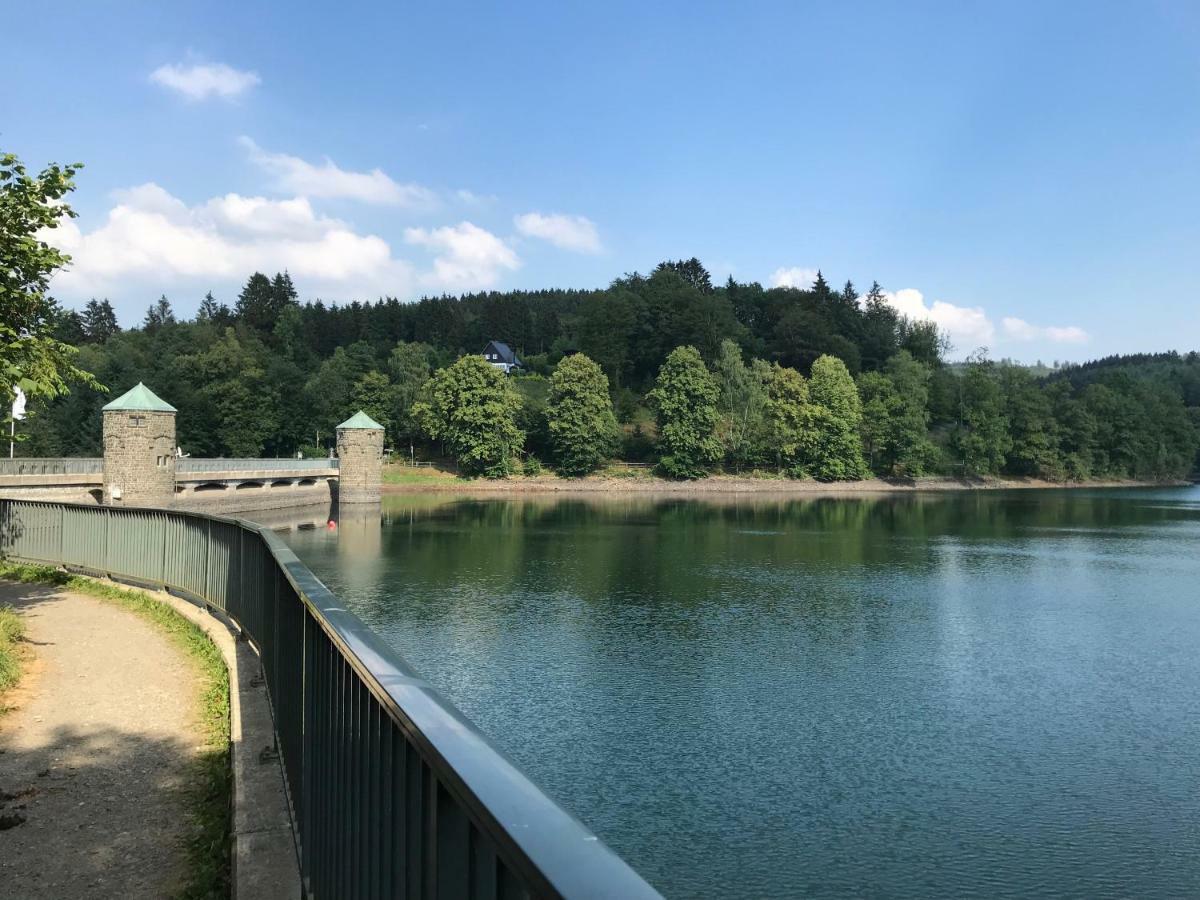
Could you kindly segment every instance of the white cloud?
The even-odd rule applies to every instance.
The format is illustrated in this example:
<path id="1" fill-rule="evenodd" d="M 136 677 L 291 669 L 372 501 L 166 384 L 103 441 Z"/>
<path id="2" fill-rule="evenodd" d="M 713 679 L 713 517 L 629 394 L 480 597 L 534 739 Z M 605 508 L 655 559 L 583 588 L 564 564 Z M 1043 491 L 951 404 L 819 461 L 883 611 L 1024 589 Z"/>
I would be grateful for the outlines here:
<path id="1" fill-rule="evenodd" d="M 474 206 L 481 206 L 490 204 L 496 202 L 498 198 L 492 194 L 478 194 L 466 189 L 460 189 L 455 192 L 455 196 L 458 201 L 464 204 Z"/>
<path id="2" fill-rule="evenodd" d="M 912 288 L 884 293 L 891 305 L 904 315 L 913 320 L 929 320 L 934 322 L 948 335 L 956 348 L 968 351 L 991 342 L 995 334 L 994 326 L 982 308 L 960 306 L 939 300 L 927 305 L 922 292 Z"/>
<path id="3" fill-rule="evenodd" d="M 464 221 L 455 226 L 446 226 L 433 229 L 409 228 L 405 230 L 405 239 L 410 244 L 424 247 L 437 253 L 432 270 L 421 277 L 422 283 L 432 287 L 459 290 L 492 286 L 498 281 L 503 270 L 515 270 L 520 267 L 521 261 L 513 249 L 500 238 L 468 221 Z"/>
<path id="4" fill-rule="evenodd" d="M 232 99 L 260 84 L 261 80 L 257 72 L 237 70 L 223 63 L 199 63 L 190 65 L 170 64 L 161 66 L 150 74 L 150 81 L 178 92 L 191 100 L 204 100 L 214 96 L 224 99 Z"/>
<path id="5" fill-rule="evenodd" d="M 771 287 L 785 287 L 806 290 L 812 287 L 818 275 L 818 270 L 800 267 L 778 268 L 771 276 Z"/>
<path id="6" fill-rule="evenodd" d="M 367 173 L 343 170 L 327 157 L 321 164 L 315 164 L 291 155 L 269 152 L 261 148 L 250 137 L 242 136 L 238 141 L 247 151 L 252 162 L 273 177 L 277 188 L 282 191 L 308 197 L 325 198 L 346 198 L 379 205 L 392 205 L 413 208 L 430 208 L 437 204 L 436 195 L 431 190 L 416 184 L 398 183 L 377 167 Z"/>
<path id="7" fill-rule="evenodd" d="M 603 249 L 594 223 L 585 217 L 577 215 L 530 213 L 514 216 L 514 223 L 518 231 L 524 235 L 545 240 L 559 248 L 582 253 L 599 253 Z"/>
<path id="8" fill-rule="evenodd" d="M 156 289 L 195 279 L 241 282 L 250 272 L 288 270 L 315 290 L 329 289 L 330 299 L 387 291 L 396 295 L 411 290 L 416 280 L 410 263 L 393 257 L 388 243 L 376 235 L 356 233 L 347 223 L 317 214 L 306 199 L 277 200 L 228 194 L 191 207 L 153 182 L 115 193 L 116 203 L 101 226 L 85 233 L 71 220 L 43 236 L 73 256 L 69 268 L 55 277 L 54 289 L 82 297 L 140 282 L 154 285 Z"/>
<path id="9" fill-rule="evenodd" d="M 1006 317 L 1001 320 L 1004 331 L 1007 336 L 1020 341 L 1046 340 L 1056 343 L 1086 343 L 1089 339 L 1089 335 L 1085 330 L 1076 326 L 1035 326 L 1017 317 Z"/>

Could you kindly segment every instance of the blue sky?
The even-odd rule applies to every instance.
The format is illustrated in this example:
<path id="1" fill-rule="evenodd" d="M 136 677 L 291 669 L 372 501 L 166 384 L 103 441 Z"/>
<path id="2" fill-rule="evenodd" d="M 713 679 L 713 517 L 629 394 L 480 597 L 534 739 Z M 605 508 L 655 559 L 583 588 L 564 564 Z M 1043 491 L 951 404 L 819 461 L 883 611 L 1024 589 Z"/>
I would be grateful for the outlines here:
<path id="1" fill-rule="evenodd" d="M 835 283 L 879 280 L 905 312 L 937 318 L 964 354 L 978 345 L 1022 359 L 1080 359 L 1117 352 L 1196 347 L 1200 310 L 1200 5 L 1193 3 L 759 3 L 257 4 L 58 3 L 53 27 L 37 3 L 6 11 L 0 47 L 11 80 L 0 102 L 0 145 L 34 167 L 49 160 L 85 162 L 73 203 L 81 217 L 58 237 L 77 261 L 54 289 L 68 305 L 107 295 L 130 325 L 161 292 L 190 315 L 207 289 L 230 303 L 250 270 L 289 268 L 304 298 L 343 300 L 493 287 L 596 286 L 664 259 L 697 255 L 719 278 L 801 283 L 818 267 Z"/>

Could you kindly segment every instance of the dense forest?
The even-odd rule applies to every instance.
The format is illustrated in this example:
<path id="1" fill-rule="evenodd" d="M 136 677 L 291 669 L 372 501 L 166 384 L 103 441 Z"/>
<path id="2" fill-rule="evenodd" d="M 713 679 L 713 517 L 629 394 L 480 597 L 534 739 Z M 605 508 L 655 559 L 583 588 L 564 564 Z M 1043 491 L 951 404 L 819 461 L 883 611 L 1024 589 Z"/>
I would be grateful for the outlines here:
<path id="1" fill-rule="evenodd" d="M 947 342 L 932 323 L 906 320 L 889 304 L 877 283 L 861 295 L 850 281 L 837 290 L 820 277 L 808 291 L 728 282 L 714 286 L 699 260 L 661 263 L 650 275 L 626 274 L 601 291 L 511 291 L 339 305 L 301 301 L 288 274 L 251 275 L 232 307 L 206 295 L 194 319 L 179 321 L 165 296 L 149 309 L 141 326 L 122 331 L 107 300 L 93 300 L 81 311 L 59 311 L 56 337 L 79 348 L 77 363 L 109 389 L 108 395 L 83 384 L 67 396 L 33 404 L 19 452 L 39 456 L 100 454 L 101 405 L 140 380 L 178 408 L 179 445 L 193 456 L 324 454 L 338 422 L 362 407 L 386 426 L 389 445 L 405 455 L 455 457 L 466 471 L 496 474 L 548 465 L 578 475 L 608 456 L 656 463 L 668 475 L 692 478 L 714 470 L 776 472 L 830 479 L 930 474 L 1024 475 L 1056 479 L 1181 477 L 1195 469 L 1200 427 L 1200 360 L 1195 353 L 1111 358 L 1049 372 L 988 360 L 984 352 L 949 366 Z M 489 340 L 506 341 L 521 355 L 526 372 L 506 379 L 454 361 L 477 356 Z M 494 398 L 471 409 L 471 428 L 504 437 L 500 448 L 465 447 L 454 439 L 455 395 Z M 578 446 L 587 434 L 599 435 L 586 449 Z"/>

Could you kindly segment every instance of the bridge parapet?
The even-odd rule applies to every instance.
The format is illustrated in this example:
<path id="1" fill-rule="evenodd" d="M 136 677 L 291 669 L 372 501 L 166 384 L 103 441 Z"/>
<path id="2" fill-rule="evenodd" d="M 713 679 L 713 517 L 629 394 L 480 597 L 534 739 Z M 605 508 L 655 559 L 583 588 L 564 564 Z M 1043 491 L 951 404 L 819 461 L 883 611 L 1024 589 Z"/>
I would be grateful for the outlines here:
<path id="1" fill-rule="evenodd" d="M 103 457 L 94 458 L 22 458 L 0 459 L 0 478 L 66 475 L 100 475 L 103 470 Z"/>
<path id="2" fill-rule="evenodd" d="M 304 475 L 330 470 L 336 475 L 339 460 L 332 458 L 292 459 L 288 458 L 200 458 L 185 457 L 177 459 L 176 472 L 180 475 L 204 474 L 218 472 L 241 472 L 252 471 L 262 473 L 276 473 L 283 472 Z"/>

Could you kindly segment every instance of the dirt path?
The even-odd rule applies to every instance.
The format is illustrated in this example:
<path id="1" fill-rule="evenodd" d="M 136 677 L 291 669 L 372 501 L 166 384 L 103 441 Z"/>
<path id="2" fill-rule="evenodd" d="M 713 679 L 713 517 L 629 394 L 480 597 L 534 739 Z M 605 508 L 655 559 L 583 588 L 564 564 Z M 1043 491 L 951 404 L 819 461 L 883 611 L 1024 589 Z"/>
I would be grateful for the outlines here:
<path id="1" fill-rule="evenodd" d="M 27 634 L 37 658 L 22 686 L 8 699 L 18 707 L 0 719 L 0 896 L 11 898 L 121 897 L 126 899 L 168 897 L 181 881 L 185 863 L 184 841 L 189 822 L 185 809 L 188 768 L 197 750 L 195 675 L 190 660 L 161 634 L 129 612 L 94 599 L 38 585 L 0 584 L 0 603 L 13 605 L 26 618 Z"/>

